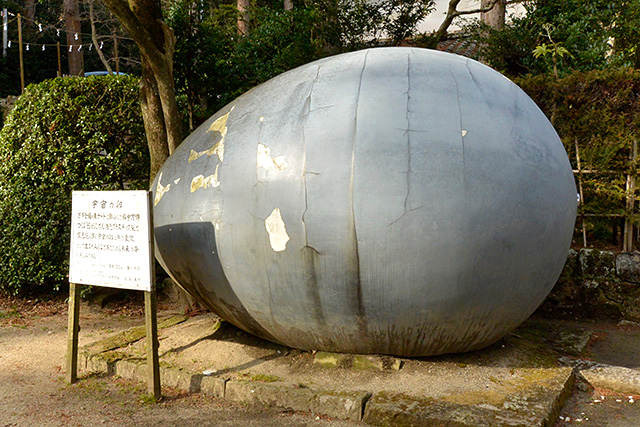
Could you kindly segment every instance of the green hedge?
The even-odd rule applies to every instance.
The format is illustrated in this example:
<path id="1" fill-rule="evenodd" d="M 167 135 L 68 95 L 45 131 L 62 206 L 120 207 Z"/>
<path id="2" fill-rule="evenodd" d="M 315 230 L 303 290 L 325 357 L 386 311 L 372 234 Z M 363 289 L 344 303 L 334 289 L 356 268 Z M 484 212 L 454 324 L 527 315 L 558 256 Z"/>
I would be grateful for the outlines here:
<path id="1" fill-rule="evenodd" d="M 580 211 L 589 214 L 619 214 L 638 222 L 638 214 L 625 210 L 626 178 L 627 173 L 637 174 L 637 162 L 630 162 L 634 141 L 640 140 L 640 71 L 632 69 L 615 69 L 603 71 L 575 72 L 559 80 L 549 75 L 528 76 L 515 80 L 534 100 L 552 121 L 564 144 L 574 169 L 577 169 L 576 142 L 578 146 L 582 168 L 601 171 L 597 174 L 583 174 L 582 179 L 585 202 Z M 611 237 L 611 218 L 589 221 L 591 240 Z"/>
<path id="2" fill-rule="evenodd" d="M 17 102 L 0 133 L 0 258 L 0 291 L 12 294 L 27 294 L 34 291 L 41 293 L 56 290 L 67 281 L 71 204 L 71 191 L 76 190 L 148 189 L 149 162 L 138 98 L 138 79 L 126 76 L 58 78 L 29 86 Z"/>

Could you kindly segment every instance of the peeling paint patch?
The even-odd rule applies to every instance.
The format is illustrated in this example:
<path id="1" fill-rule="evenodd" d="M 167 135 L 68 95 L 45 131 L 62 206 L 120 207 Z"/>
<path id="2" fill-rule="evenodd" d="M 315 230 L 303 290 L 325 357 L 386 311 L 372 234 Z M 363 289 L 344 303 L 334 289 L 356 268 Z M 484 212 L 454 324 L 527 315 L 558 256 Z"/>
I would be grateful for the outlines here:
<path id="1" fill-rule="evenodd" d="M 219 159 L 222 163 L 224 156 L 224 135 L 223 138 L 214 145 L 211 149 L 206 152 L 206 154 L 210 156 L 214 154 L 218 156 Z"/>
<path id="2" fill-rule="evenodd" d="M 271 169 L 284 170 L 287 168 L 287 164 L 285 160 L 285 156 L 280 156 L 271 158 L 270 153 L 270 148 L 263 144 L 259 142 L 257 150 L 257 166 L 267 169 Z"/>
<path id="3" fill-rule="evenodd" d="M 273 250 L 277 252 L 285 251 L 287 242 L 291 239 L 286 232 L 286 228 L 283 220 L 279 208 L 275 208 L 265 221 L 265 227 L 269 235 L 270 244 Z"/>
<path id="4" fill-rule="evenodd" d="M 230 113 L 234 110 L 235 106 L 233 106 L 227 113 L 214 121 L 207 131 L 207 133 L 212 132 L 220 132 L 221 137 L 212 148 L 201 152 L 196 152 L 195 150 L 191 150 L 188 161 L 189 163 L 205 155 L 211 156 L 216 154 L 222 163 L 224 159 L 224 144 L 227 132 L 227 126 L 226 126 Z"/>
<path id="5" fill-rule="evenodd" d="M 462 130 L 461 133 L 462 137 L 465 137 L 467 133 L 467 130 Z"/>
<path id="6" fill-rule="evenodd" d="M 215 188 L 220 186 L 220 183 L 218 179 L 218 169 L 219 165 L 217 165 L 214 174 L 207 177 L 202 176 L 204 175 L 199 175 L 193 178 L 191 183 L 190 192 L 192 193 L 201 188 L 203 189 L 210 188 Z"/>
<path id="7" fill-rule="evenodd" d="M 158 206 L 157 205 L 164 195 L 164 194 L 170 190 L 171 184 L 164 186 L 161 183 L 162 178 L 162 174 L 161 172 L 158 178 L 156 192 L 154 199 L 154 206 Z"/>
<path id="8" fill-rule="evenodd" d="M 234 110 L 235 106 L 233 106 L 226 114 L 220 117 L 214 121 L 207 131 L 208 132 L 212 132 L 216 131 L 222 133 L 220 134 L 226 135 L 227 129 L 226 125 L 230 113 Z"/>
<path id="9" fill-rule="evenodd" d="M 176 184 L 176 185 L 180 182 L 181 178 L 178 178 L 174 180 L 174 184 Z"/>
<path id="10" fill-rule="evenodd" d="M 195 160 L 200 157 L 200 154 L 194 150 L 192 150 L 191 149 L 190 154 L 188 161 L 190 163 L 194 160 Z"/>

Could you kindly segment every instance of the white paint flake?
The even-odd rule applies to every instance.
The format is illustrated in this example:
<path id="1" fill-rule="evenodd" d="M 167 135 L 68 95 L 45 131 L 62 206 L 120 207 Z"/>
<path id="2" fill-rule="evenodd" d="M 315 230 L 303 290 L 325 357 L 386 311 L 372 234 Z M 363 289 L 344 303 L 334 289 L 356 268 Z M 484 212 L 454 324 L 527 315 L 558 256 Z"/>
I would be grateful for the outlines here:
<path id="1" fill-rule="evenodd" d="M 210 188 L 215 188 L 220 186 L 220 183 L 218 179 L 218 169 L 219 165 L 216 165 L 215 173 L 205 178 L 204 175 L 199 175 L 193 178 L 191 184 L 190 191 L 192 193 L 201 188 L 203 189 Z"/>
<path id="2" fill-rule="evenodd" d="M 217 132 L 220 134 L 220 138 L 212 148 L 201 152 L 196 152 L 195 150 L 191 150 L 188 160 L 189 163 L 205 155 L 211 156 L 216 154 L 221 162 L 223 162 L 225 145 L 224 144 L 227 132 L 227 126 L 226 126 L 230 113 L 234 110 L 235 106 L 234 106 L 224 115 L 215 120 L 206 132 Z"/>
<path id="3" fill-rule="evenodd" d="M 164 195 L 164 194 L 170 190 L 171 184 L 164 186 L 161 183 L 162 178 L 162 174 L 161 172 L 158 178 L 156 191 L 154 199 L 154 206 L 158 206 L 157 205 Z"/>
<path id="4" fill-rule="evenodd" d="M 271 159 L 270 152 L 270 148 L 265 145 L 261 143 L 258 143 L 257 152 L 257 166 L 265 169 L 269 169 L 286 170 L 287 164 L 285 160 L 285 156 L 279 156 Z"/>
<path id="5" fill-rule="evenodd" d="M 275 208 L 265 221 L 265 227 L 269 235 L 270 244 L 273 250 L 279 252 L 286 250 L 286 245 L 290 238 L 287 234 L 285 224 L 282 218 L 281 213 L 279 208 Z"/>

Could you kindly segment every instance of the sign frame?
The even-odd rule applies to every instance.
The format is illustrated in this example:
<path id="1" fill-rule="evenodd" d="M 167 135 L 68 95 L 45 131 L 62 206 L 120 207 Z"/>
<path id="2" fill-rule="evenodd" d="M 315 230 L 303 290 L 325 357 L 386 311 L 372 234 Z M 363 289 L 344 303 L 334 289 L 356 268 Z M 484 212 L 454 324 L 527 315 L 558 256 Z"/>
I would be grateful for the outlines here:
<path id="1" fill-rule="evenodd" d="M 69 281 L 73 283 L 136 290 L 151 291 L 154 264 L 152 240 L 151 215 L 152 210 L 149 206 L 149 191 L 74 191 L 72 195 L 72 212 L 70 246 Z"/>
<path id="2" fill-rule="evenodd" d="M 157 329 L 157 296 L 155 284 L 155 276 L 152 192 L 144 191 L 73 191 L 72 196 L 72 220 L 70 246 L 70 261 L 69 282 L 70 282 L 66 380 L 70 385 L 77 381 L 78 340 L 79 332 L 79 284 L 111 287 L 144 291 L 145 300 L 145 327 L 147 339 L 147 391 L 157 399 L 161 399 L 161 388 L 158 351 L 159 345 Z M 134 254 L 143 253 L 138 257 L 134 257 L 134 262 L 145 263 L 139 270 L 122 269 L 117 256 L 105 265 L 97 260 L 97 254 L 104 254 L 104 250 L 129 247 L 129 243 L 138 247 Z M 102 212 L 101 215 L 86 208 L 87 197 L 93 210 L 99 208 L 92 203 L 97 200 L 100 209 L 107 210 L 120 209 L 124 207 L 124 200 L 135 201 L 139 212 Z M 91 267 L 98 267 L 94 269 L 78 267 L 78 254 L 84 254 L 88 260 L 96 260 Z M 117 220 L 128 222 L 137 221 L 139 230 L 118 227 Z M 140 280 L 121 280 L 123 271 L 136 273 L 142 271 L 142 276 L 135 278 Z M 78 219 L 85 220 L 83 232 L 78 225 Z M 79 237 L 85 237 L 82 246 L 76 246 Z M 117 207 L 117 200 L 123 201 L 122 206 Z M 128 254 L 132 252 L 125 250 L 114 250 Z M 109 243 L 94 243 L 106 239 Z M 124 260 L 128 267 L 131 260 Z M 103 209 L 102 202 L 107 203 Z M 114 230 L 118 233 L 108 233 Z M 121 231 L 134 233 L 119 233 Z"/>

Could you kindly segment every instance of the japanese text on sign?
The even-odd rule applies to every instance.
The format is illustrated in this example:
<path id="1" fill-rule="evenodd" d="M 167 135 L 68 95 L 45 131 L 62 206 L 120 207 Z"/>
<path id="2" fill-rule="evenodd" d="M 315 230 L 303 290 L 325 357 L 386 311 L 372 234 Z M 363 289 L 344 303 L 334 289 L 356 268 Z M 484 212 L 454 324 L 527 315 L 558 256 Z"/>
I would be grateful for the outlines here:
<path id="1" fill-rule="evenodd" d="M 75 191 L 72 198 L 72 219 L 69 282 L 76 283 L 147 291 L 151 290 L 151 280 L 152 262 L 150 242 L 150 220 L 148 191 L 99 191 L 93 192 Z"/>

